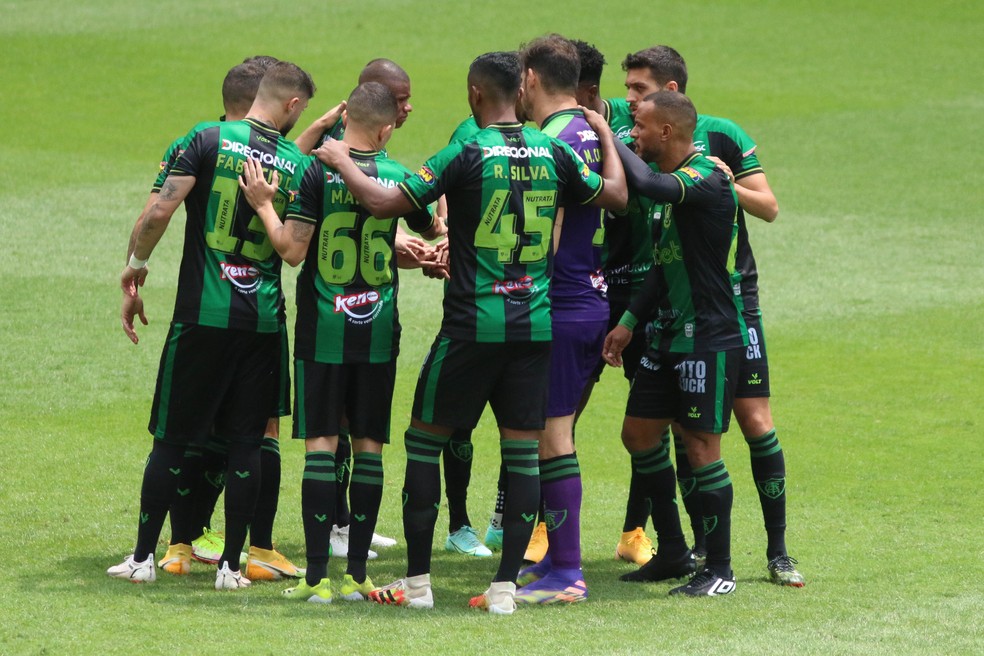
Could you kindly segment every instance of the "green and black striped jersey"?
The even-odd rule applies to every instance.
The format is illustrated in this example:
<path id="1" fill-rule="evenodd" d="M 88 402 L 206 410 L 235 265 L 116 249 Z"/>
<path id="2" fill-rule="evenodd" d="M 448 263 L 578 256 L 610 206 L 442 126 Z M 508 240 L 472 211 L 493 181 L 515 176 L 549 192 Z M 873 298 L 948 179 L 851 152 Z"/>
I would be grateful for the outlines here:
<path id="1" fill-rule="evenodd" d="M 287 209 L 286 219 L 310 223 L 316 228 L 297 282 L 297 315 L 295 331 L 295 358 L 330 364 L 379 363 L 394 360 L 398 354 L 400 331 L 397 307 L 398 282 L 394 244 L 398 218 L 376 219 L 355 200 L 339 174 L 312 157 L 303 163 L 299 183 Z M 349 153 L 355 164 L 367 175 L 384 187 L 393 187 L 411 176 L 411 172 L 382 153 L 353 150 Z"/>
<path id="2" fill-rule="evenodd" d="M 174 140 L 168 148 L 161 160 L 159 167 L 158 175 L 152 188 L 151 193 L 159 192 L 175 163 L 184 151 L 194 134 L 208 127 L 218 125 L 221 121 L 210 121 L 201 123 L 197 125 L 187 134 Z"/>
<path id="3" fill-rule="evenodd" d="M 280 189 L 274 200 L 274 207 L 282 217 L 287 205 L 287 191 L 303 157 L 297 147 L 273 128 L 252 119 L 241 121 L 199 125 L 193 130 L 186 147 L 170 170 L 170 176 L 194 176 L 197 181 L 184 201 L 188 217 L 173 321 L 223 328 L 261 332 L 277 332 L 279 324 L 278 317 L 283 301 L 280 279 L 281 260 L 275 251 L 262 224 L 241 192 L 237 181 L 247 157 L 260 161 L 268 177 L 275 169 L 280 175 Z"/>
<path id="4" fill-rule="evenodd" d="M 732 120 L 699 114 L 694 134 L 694 146 L 699 152 L 717 157 L 726 163 L 731 169 L 736 181 L 753 174 L 764 172 L 756 153 L 756 143 Z M 737 268 L 741 275 L 742 296 L 746 311 L 756 312 L 759 308 L 757 267 L 750 244 L 744 212 L 739 207 L 738 216 Z"/>
<path id="5" fill-rule="evenodd" d="M 550 302 L 548 296 L 552 262 L 552 231 L 558 205 L 567 202 L 590 203 L 601 191 L 604 183 L 566 144 L 516 123 L 492 125 L 465 139 L 456 140 L 428 160 L 415 175 L 398 186 L 418 209 L 444 195 L 447 201 L 451 277 L 445 287 L 444 312 L 441 335 L 453 339 L 478 342 L 547 341 L 551 339 Z"/>
<path id="6" fill-rule="evenodd" d="M 632 329 L 636 318 L 655 316 L 654 326 L 658 329 L 653 346 L 661 350 L 679 353 L 723 351 L 748 345 L 747 329 L 742 314 L 741 277 L 735 266 L 737 242 L 737 197 L 729 178 L 709 160 L 694 151 L 671 174 L 654 174 L 643 167 L 650 184 L 640 184 L 634 173 L 627 173 L 640 191 L 661 202 L 655 205 L 651 221 L 654 237 L 654 266 L 647 276 L 644 286 L 634 298 L 622 323 Z"/>

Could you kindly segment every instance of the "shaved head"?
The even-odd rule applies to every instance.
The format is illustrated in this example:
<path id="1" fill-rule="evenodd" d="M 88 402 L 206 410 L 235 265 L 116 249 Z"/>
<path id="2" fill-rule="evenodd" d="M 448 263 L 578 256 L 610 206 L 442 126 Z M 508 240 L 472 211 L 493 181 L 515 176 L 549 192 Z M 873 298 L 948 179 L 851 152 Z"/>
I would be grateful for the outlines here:
<path id="1" fill-rule="evenodd" d="M 389 59 L 379 58 L 371 61 L 363 68 L 358 81 L 360 85 L 369 82 L 375 82 L 385 85 L 397 99 L 398 113 L 395 127 L 400 128 L 404 124 L 413 108 L 409 101 L 411 94 L 410 77 L 403 68 Z"/>

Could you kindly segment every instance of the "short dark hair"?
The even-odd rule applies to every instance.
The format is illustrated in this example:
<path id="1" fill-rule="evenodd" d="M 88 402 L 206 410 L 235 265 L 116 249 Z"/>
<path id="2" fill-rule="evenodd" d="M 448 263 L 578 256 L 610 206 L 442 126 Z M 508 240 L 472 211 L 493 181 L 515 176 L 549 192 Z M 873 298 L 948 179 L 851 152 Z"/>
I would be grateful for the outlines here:
<path id="1" fill-rule="evenodd" d="M 568 92 L 573 94 L 576 90 L 580 75 L 580 63 L 577 50 L 571 41 L 558 34 L 551 34 L 536 39 L 522 46 L 520 56 L 523 70 L 531 69 L 537 73 L 545 89 L 550 92 Z"/>
<path id="2" fill-rule="evenodd" d="M 404 81 L 409 81 L 409 76 L 404 69 L 395 62 L 391 60 L 383 58 L 376 58 L 367 63 L 360 73 L 359 80 L 360 84 L 371 81 L 386 84 L 395 80 Z"/>
<path id="3" fill-rule="evenodd" d="M 694 104 L 686 95 L 681 92 L 664 89 L 648 95 L 641 101 L 651 103 L 662 113 L 667 117 L 672 124 L 683 132 L 692 134 L 696 126 L 697 114 Z"/>
<path id="4" fill-rule="evenodd" d="M 622 64 L 622 70 L 627 71 L 640 68 L 648 68 L 653 78 L 663 87 L 672 80 L 676 82 L 681 93 L 686 93 L 687 79 L 687 67 L 684 59 L 674 48 L 663 45 L 658 45 L 627 55 Z"/>
<path id="5" fill-rule="evenodd" d="M 243 60 L 243 64 L 254 64 L 264 70 L 268 69 L 272 64 L 276 63 L 280 60 L 275 57 L 263 55 L 257 55 L 248 57 Z"/>
<path id="6" fill-rule="evenodd" d="M 603 69 L 606 63 L 604 56 L 599 50 L 592 45 L 582 40 L 571 40 L 577 51 L 580 64 L 579 84 L 588 84 L 599 85 Z"/>
<path id="7" fill-rule="evenodd" d="M 470 64 L 468 76 L 469 82 L 482 87 L 484 92 L 502 101 L 515 101 L 521 84 L 521 73 L 519 55 L 514 51 L 499 51 L 482 54 Z"/>
<path id="8" fill-rule="evenodd" d="M 223 104 L 227 111 L 244 114 L 248 111 L 254 100 L 261 81 L 265 73 L 264 69 L 253 63 L 242 63 L 229 70 L 223 81 L 222 88 Z"/>
<path id="9" fill-rule="evenodd" d="M 309 99 L 313 97 L 316 89 L 313 81 L 310 75 L 295 64 L 285 61 L 278 61 L 268 68 L 259 85 L 258 93 L 281 99 L 287 99 L 291 97 L 303 97 Z"/>
<path id="10" fill-rule="evenodd" d="M 390 89 L 382 83 L 376 82 L 367 82 L 357 86 L 350 95 L 347 102 L 346 109 L 349 120 L 361 125 L 372 128 L 377 128 L 386 125 L 395 125 L 398 113 L 397 99 Z"/>

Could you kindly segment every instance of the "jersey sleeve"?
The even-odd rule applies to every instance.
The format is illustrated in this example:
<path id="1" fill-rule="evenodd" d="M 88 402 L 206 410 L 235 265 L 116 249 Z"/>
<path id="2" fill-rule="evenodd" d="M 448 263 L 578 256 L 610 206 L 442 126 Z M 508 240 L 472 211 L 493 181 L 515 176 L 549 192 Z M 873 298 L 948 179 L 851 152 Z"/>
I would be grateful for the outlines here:
<path id="1" fill-rule="evenodd" d="M 428 204 L 436 200 L 445 193 L 445 189 L 455 186 L 455 182 L 466 167 L 467 143 L 456 141 L 447 146 L 427 160 L 416 173 L 397 186 L 418 210 L 424 210 Z"/>
<path id="2" fill-rule="evenodd" d="M 473 116 L 470 116 L 457 126 L 450 139 L 448 144 L 456 142 L 454 141 L 466 140 L 478 133 L 480 129 Z"/>
<path id="3" fill-rule="evenodd" d="M 563 195 L 566 200 L 582 204 L 587 204 L 594 200 L 602 191 L 604 187 L 604 181 L 602 177 L 591 170 L 579 155 L 566 143 L 555 138 L 551 138 L 554 146 L 554 159 L 559 179 L 563 185 Z"/>
<path id="4" fill-rule="evenodd" d="M 703 158 L 698 158 L 681 167 L 669 175 L 680 181 L 684 191 L 679 203 L 694 206 L 713 206 L 719 203 L 727 188 L 734 194 L 733 187 L 725 173 L 713 165 L 710 161 Z"/>
<path id="5" fill-rule="evenodd" d="M 182 154 L 183 150 L 182 146 L 186 138 L 185 136 L 174 140 L 164 154 L 160 163 L 158 175 L 152 187 L 152 193 L 160 191 L 170 171 L 173 167 L 178 158 Z"/>
<path id="6" fill-rule="evenodd" d="M 301 175 L 293 179 L 287 191 L 289 201 L 284 220 L 296 220 L 306 223 L 315 224 L 323 217 L 319 216 L 322 212 L 321 201 L 324 191 L 324 166 L 315 158 L 306 158 L 301 165 L 305 167 Z"/>
<path id="7" fill-rule="evenodd" d="M 713 153 L 722 159 L 731 168 L 736 180 L 757 173 L 765 173 L 757 156 L 757 144 L 739 125 L 728 119 L 709 117 L 713 122 L 710 130 L 719 133 L 721 154 Z"/>

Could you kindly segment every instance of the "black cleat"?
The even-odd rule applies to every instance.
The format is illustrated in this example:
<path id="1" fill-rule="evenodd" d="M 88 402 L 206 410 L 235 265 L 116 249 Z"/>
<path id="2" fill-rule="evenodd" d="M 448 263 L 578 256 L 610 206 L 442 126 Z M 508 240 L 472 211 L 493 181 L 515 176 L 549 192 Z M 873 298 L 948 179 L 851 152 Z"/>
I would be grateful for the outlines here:
<path id="1" fill-rule="evenodd" d="M 686 585 L 674 588 L 669 591 L 670 596 L 680 594 L 694 597 L 705 596 L 719 596 L 732 593 L 736 587 L 736 583 L 733 572 L 729 572 L 728 577 L 722 577 L 710 569 L 706 568 L 694 576 Z"/>
<path id="2" fill-rule="evenodd" d="M 695 572 L 696 568 L 693 553 L 687 549 L 681 556 L 672 559 L 668 558 L 663 553 L 658 553 L 645 564 L 635 571 L 627 573 L 619 577 L 621 581 L 634 582 L 655 582 L 689 576 Z"/>

